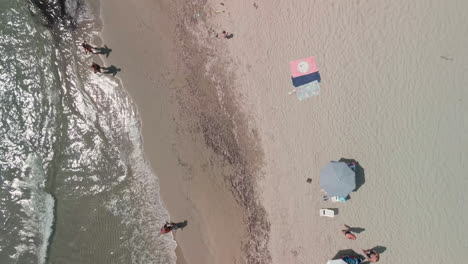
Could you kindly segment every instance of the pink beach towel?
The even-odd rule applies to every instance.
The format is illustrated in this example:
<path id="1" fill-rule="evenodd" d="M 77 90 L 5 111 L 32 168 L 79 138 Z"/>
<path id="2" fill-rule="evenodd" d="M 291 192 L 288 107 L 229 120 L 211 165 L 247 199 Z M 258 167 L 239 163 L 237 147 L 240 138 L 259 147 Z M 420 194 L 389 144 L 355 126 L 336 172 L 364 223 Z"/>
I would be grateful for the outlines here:
<path id="1" fill-rule="evenodd" d="M 292 77 L 296 77 L 305 75 L 313 73 L 318 71 L 315 61 L 315 57 L 309 57 L 307 58 L 306 58 L 290 62 L 291 75 Z"/>

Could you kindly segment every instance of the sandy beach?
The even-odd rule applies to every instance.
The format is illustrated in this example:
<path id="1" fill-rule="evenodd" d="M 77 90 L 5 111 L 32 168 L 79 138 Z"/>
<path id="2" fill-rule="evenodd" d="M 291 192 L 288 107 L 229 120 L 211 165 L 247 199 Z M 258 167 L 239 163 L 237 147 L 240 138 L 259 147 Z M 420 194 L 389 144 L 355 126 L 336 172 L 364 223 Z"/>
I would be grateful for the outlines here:
<path id="1" fill-rule="evenodd" d="M 465 224 L 468 220 L 468 208 L 464 202 L 468 153 L 468 103 L 466 84 L 468 80 L 468 24 L 464 15 L 468 4 L 462 1 L 316 1 L 298 0 L 293 3 L 285 1 L 242 0 L 234 1 L 118 1 L 102 0 L 103 42 L 113 49 L 112 57 L 104 58 L 106 65 L 116 65 L 123 69 L 118 75 L 138 107 L 142 122 L 146 156 L 160 180 L 162 198 L 174 222 L 188 220 L 188 227 L 175 233 L 178 263 L 325 263 L 340 250 L 378 247 L 381 252 L 381 263 L 409 262 L 418 263 L 461 262 L 467 257 Z M 319 171 L 329 160 L 354 159 L 364 168 L 365 182 L 346 204 L 323 201 L 319 183 Z M 292 88 L 288 62 L 314 55 L 322 78 L 320 95 L 301 101 L 288 93 Z M 344 224 L 363 228 L 356 241 L 346 240 L 340 232 Z M 319 217 L 319 208 L 338 208 L 338 215 L 333 219 Z M 231 40 L 218 37 L 223 30 L 235 34 Z"/>
<path id="2" fill-rule="evenodd" d="M 170 5 L 165 6 L 148 1 L 137 3 L 124 3 L 116 5 L 103 1 L 102 17 L 104 22 L 103 38 L 105 42 L 114 52 L 105 65 L 114 64 L 122 69 L 121 77 L 126 88 L 138 106 L 143 123 L 143 135 L 147 157 L 160 179 L 161 195 L 173 221 L 188 220 L 188 226 L 174 234 L 178 247 L 177 252 L 179 263 L 218 263 L 222 262 L 241 263 L 243 256 L 240 251 L 247 245 L 246 215 L 238 201 L 243 196 L 231 189 L 230 179 L 239 173 L 240 168 L 236 168 L 236 148 L 228 157 L 221 154 L 228 146 L 217 137 L 224 124 L 229 125 L 231 119 L 221 116 L 210 116 L 211 107 L 219 107 L 215 93 L 211 90 L 197 92 L 195 82 L 204 82 L 204 79 L 197 80 L 196 73 L 191 70 L 199 65 L 185 65 L 189 60 L 180 51 L 184 43 L 177 41 L 180 33 L 173 20 L 175 9 Z M 192 57 L 190 62 L 204 64 L 205 56 Z M 241 182 L 238 187 L 244 191 L 250 189 Z M 188 49 L 186 52 L 196 53 Z"/>

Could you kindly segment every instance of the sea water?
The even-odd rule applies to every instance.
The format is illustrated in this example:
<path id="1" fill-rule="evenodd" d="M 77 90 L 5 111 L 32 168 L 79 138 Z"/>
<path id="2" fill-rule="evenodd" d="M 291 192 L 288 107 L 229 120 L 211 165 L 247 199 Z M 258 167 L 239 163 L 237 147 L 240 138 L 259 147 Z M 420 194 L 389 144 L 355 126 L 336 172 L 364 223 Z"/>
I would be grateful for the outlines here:
<path id="1" fill-rule="evenodd" d="M 96 19 L 85 2 L 78 0 L 55 1 L 25 0 L 0 0 L 0 238 L 0 263 L 55 263 L 59 264 L 112 263 L 175 263 L 175 243 L 170 235 L 161 236 L 158 231 L 168 216 L 159 199 L 157 178 L 144 158 L 142 147 L 141 126 L 136 108 L 118 80 L 112 76 L 93 74 L 89 69 L 90 63 L 95 59 L 96 55 L 85 55 L 79 45 L 83 38 L 89 38 L 98 33 L 91 30 Z"/>

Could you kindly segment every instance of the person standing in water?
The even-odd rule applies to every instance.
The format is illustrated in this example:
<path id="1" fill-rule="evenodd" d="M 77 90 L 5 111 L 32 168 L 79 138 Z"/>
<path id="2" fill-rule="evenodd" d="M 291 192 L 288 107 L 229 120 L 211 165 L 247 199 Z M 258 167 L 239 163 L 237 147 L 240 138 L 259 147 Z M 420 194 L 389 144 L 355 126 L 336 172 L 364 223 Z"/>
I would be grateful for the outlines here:
<path id="1" fill-rule="evenodd" d="M 93 62 L 91 66 L 91 67 L 94 71 L 94 73 L 101 73 L 101 71 L 102 67 L 99 65 Z"/>
<path id="2" fill-rule="evenodd" d="M 96 48 L 86 42 L 86 40 L 84 40 L 82 44 L 81 44 L 84 49 L 85 53 L 86 54 L 90 53 L 95 54 L 94 50 L 96 49 Z"/>
<path id="3" fill-rule="evenodd" d="M 168 233 L 172 231 L 175 231 L 177 228 L 177 226 L 173 223 L 172 222 L 170 223 L 166 221 L 165 225 L 161 228 L 161 233 Z"/>

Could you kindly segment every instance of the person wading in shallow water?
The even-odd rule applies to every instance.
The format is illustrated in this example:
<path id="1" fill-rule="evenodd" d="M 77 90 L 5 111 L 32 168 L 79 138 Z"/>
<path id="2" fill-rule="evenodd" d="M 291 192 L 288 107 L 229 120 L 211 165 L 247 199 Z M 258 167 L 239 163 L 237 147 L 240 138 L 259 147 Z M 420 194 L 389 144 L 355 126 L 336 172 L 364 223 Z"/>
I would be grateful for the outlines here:
<path id="1" fill-rule="evenodd" d="M 168 233 L 172 231 L 175 231 L 180 228 L 179 227 L 176 223 L 172 223 L 166 222 L 164 226 L 161 228 L 160 232 L 163 233 Z"/>
<path id="2" fill-rule="evenodd" d="M 345 229 L 341 231 L 343 232 L 342 233 L 346 236 L 345 237 L 351 240 L 355 240 L 357 239 L 356 235 L 354 235 L 351 231 L 349 226 L 345 224 Z"/>
<path id="3" fill-rule="evenodd" d="M 172 231 L 175 231 L 180 229 L 182 230 L 188 225 L 188 221 L 186 220 L 182 222 L 168 222 L 166 221 L 165 225 L 161 228 L 160 233 L 164 233 L 162 234 L 168 233 Z"/>
<path id="4" fill-rule="evenodd" d="M 96 48 L 87 43 L 85 39 L 82 44 L 81 44 L 84 49 L 85 53 L 86 54 L 90 53 L 94 54 L 95 53 L 94 51 Z"/>
<path id="5" fill-rule="evenodd" d="M 174 228 L 175 227 L 174 224 L 166 222 L 164 226 L 161 229 L 161 233 L 167 233 L 171 232 Z"/>
<path id="6" fill-rule="evenodd" d="M 91 67 L 94 71 L 94 73 L 101 73 L 101 69 L 103 68 L 99 65 L 93 62 L 91 66 Z"/>

